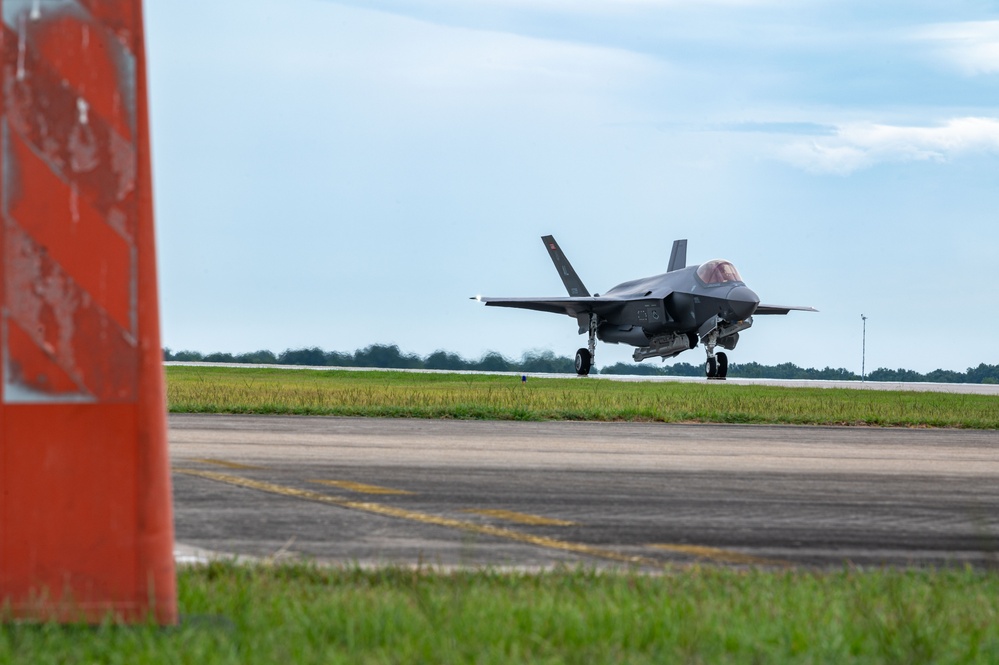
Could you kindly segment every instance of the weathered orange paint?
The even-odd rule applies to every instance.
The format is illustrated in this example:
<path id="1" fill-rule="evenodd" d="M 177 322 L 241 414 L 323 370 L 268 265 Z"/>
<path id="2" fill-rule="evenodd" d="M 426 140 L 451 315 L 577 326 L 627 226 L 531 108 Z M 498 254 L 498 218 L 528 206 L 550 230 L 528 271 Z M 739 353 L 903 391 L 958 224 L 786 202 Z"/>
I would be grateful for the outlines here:
<path id="1" fill-rule="evenodd" d="M 69 0 L 57 3 L 0 0 L 2 67 L 2 115 L 0 119 L 0 467 L 0 607 L 6 604 L 15 617 L 97 621 L 111 615 L 128 622 L 148 619 L 174 624 L 177 618 L 172 515 L 154 244 L 145 55 L 141 0 Z"/>

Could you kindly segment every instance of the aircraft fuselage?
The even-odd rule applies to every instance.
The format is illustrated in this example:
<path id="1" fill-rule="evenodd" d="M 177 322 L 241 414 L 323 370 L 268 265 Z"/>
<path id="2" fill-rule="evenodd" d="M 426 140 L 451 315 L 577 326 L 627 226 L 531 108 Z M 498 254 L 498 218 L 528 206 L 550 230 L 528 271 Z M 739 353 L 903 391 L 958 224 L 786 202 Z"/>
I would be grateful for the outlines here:
<path id="1" fill-rule="evenodd" d="M 644 346 L 650 337 L 669 332 L 679 333 L 696 332 L 703 324 L 714 316 L 729 322 L 749 320 L 759 303 L 758 296 L 739 279 L 715 284 L 706 284 L 697 277 L 698 265 L 672 272 L 622 283 L 607 291 L 603 296 L 623 299 L 620 308 L 604 315 L 604 321 L 598 329 L 598 336 L 602 341 Z M 636 328 L 634 335 L 627 335 Z"/>
<path id="2" fill-rule="evenodd" d="M 588 347 L 577 352 L 576 369 L 582 376 L 589 372 L 597 339 L 609 343 L 622 343 L 637 347 L 632 357 L 637 361 L 652 357 L 670 358 L 703 342 L 707 355 L 706 373 L 709 378 L 724 378 L 727 370 L 727 355 L 714 352 L 716 345 L 731 350 L 738 343 L 739 333 L 751 326 L 753 314 L 786 314 L 791 310 L 816 311 L 810 307 L 773 305 L 761 305 L 757 294 L 746 285 L 735 266 L 726 260 L 714 259 L 695 266 L 686 267 L 686 240 L 674 241 L 667 272 L 618 284 L 602 295 L 590 294 L 552 236 L 543 236 L 543 240 L 568 293 L 569 297 L 513 298 L 476 297 L 489 306 L 508 307 L 564 314 L 577 320 L 580 334 L 589 333 Z"/>

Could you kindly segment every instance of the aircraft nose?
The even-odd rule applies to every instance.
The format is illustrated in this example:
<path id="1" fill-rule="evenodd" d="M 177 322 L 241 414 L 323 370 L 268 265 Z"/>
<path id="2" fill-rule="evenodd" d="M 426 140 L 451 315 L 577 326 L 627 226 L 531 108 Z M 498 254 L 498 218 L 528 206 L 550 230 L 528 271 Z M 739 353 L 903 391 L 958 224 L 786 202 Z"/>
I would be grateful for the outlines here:
<path id="1" fill-rule="evenodd" d="M 743 286 L 737 286 L 730 291 L 727 297 L 729 307 L 735 320 L 744 320 L 753 314 L 760 301 L 756 293 L 747 287 Z"/>

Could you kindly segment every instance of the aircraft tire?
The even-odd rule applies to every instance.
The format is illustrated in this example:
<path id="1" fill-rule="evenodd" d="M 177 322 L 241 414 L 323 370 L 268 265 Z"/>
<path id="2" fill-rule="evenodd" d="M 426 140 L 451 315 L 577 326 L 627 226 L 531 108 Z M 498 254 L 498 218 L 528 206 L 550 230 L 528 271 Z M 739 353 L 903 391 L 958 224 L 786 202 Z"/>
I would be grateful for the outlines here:
<path id="1" fill-rule="evenodd" d="M 725 379 L 727 375 L 728 365 L 728 360 L 727 355 L 723 352 L 716 353 L 717 365 L 716 378 L 721 379 Z"/>
<path id="2" fill-rule="evenodd" d="M 580 348 L 577 352 L 575 358 L 575 368 L 578 375 L 582 376 L 586 376 L 590 373 L 592 359 L 589 350 L 585 348 Z"/>
<path id="3" fill-rule="evenodd" d="M 716 378 L 717 374 L 717 361 L 715 357 L 708 357 L 705 365 L 706 377 L 710 379 Z"/>

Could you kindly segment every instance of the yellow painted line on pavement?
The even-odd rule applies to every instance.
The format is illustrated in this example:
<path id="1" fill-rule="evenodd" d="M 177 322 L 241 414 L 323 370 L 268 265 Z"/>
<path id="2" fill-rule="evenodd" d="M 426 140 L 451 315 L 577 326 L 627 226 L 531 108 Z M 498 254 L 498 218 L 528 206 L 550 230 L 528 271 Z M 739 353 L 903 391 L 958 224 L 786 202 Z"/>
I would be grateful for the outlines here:
<path id="1" fill-rule="evenodd" d="M 571 521 L 563 520 L 499 509 L 468 509 L 463 512 L 485 516 L 527 525 L 552 526 L 573 526 L 577 523 Z"/>
<path id="2" fill-rule="evenodd" d="M 279 495 L 313 501 L 350 509 L 432 525 L 446 527 L 546 548 L 606 559 L 623 563 L 660 568 L 667 567 L 662 561 L 649 557 L 628 555 L 611 550 L 579 543 L 534 535 L 505 528 L 476 523 L 398 508 L 372 502 L 356 501 L 312 491 L 279 485 L 270 482 L 248 479 L 218 472 L 197 469 L 173 468 L 174 472 Z"/>
<path id="3" fill-rule="evenodd" d="M 190 461 L 206 464 L 214 465 L 232 469 L 245 470 L 260 470 L 265 467 L 247 465 L 219 459 L 207 458 L 198 458 Z"/>
<path id="4" fill-rule="evenodd" d="M 753 565 L 776 566 L 792 566 L 791 562 L 775 559 L 768 559 L 745 554 L 734 551 L 704 546 L 681 544 L 653 544 L 649 546 L 661 550 L 694 556 L 718 562 Z"/>
<path id="5" fill-rule="evenodd" d="M 373 485 L 354 482 L 350 481 L 334 480 L 314 479 L 307 482 L 337 487 L 360 493 L 386 495 L 412 495 L 413 492 Z"/>

